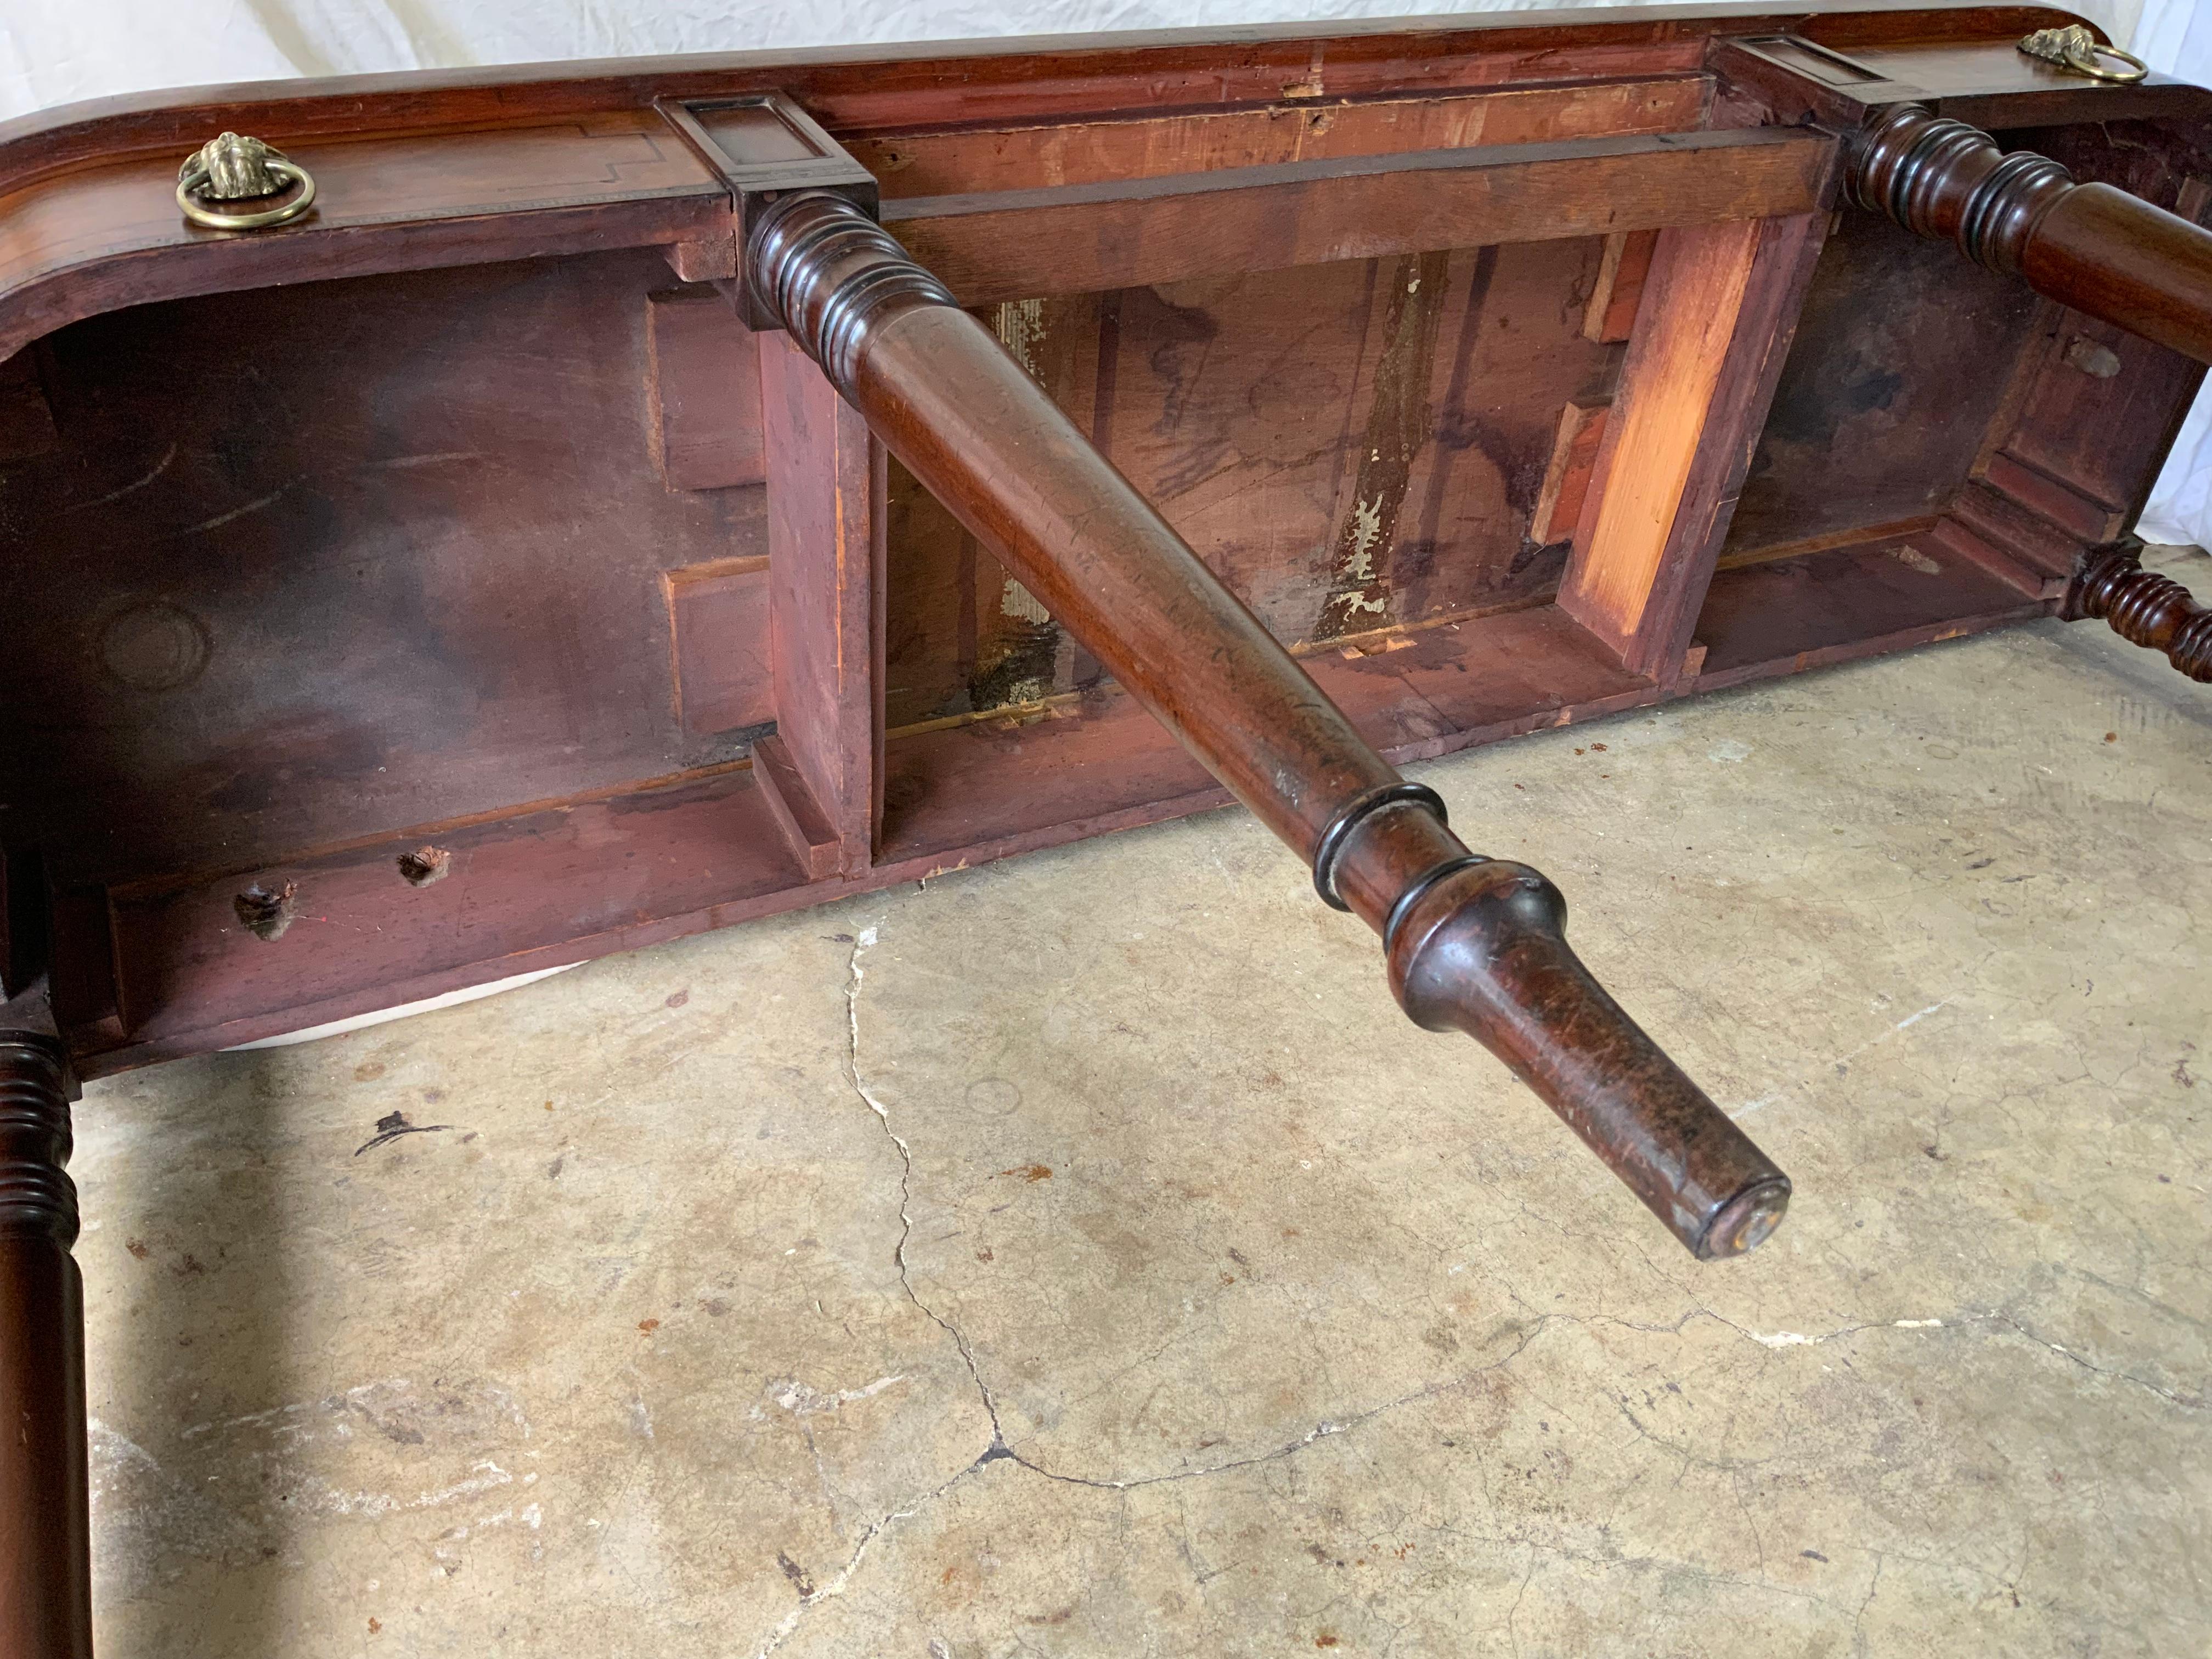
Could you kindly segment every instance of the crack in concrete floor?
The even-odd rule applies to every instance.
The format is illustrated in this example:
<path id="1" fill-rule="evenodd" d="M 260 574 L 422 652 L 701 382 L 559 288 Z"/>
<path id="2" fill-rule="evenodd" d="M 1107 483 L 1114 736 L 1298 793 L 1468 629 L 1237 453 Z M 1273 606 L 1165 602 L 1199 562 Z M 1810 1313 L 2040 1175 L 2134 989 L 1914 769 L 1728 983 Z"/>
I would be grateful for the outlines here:
<path id="1" fill-rule="evenodd" d="M 1273 1449 L 1200 1468 L 1126 1477 L 1076 1475 L 1053 1470 L 1023 1455 L 1007 1443 L 995 1399 L 968 1334 L 926 1301 L 915 1287 L 906 1252 L 912 1236 L 913 1148 L 892 1126 L 890 1109 L 866 1084 L 861 1068 L 860 1001 L 866 974 L 860 957 L 879 941 L 881 923 L 867 925 L 856 935 L 848 957 L 845 995 L 848 1031 L 844 1070 L 854 1093 L 876 1117 L 900 1159 L 899 1236 L 893 1252 L 902 1287 L 908 1299 L 953 1340 L 991 1425 L 990 1441 L 975 1460 L 939 1486 L 868 1525 L 839 1574 L 802 1597 L 758 1653 L 767 1659 L 796 1632 L 810 1607 L 845 1593 L 872 1547 L 898 1522 L 914 1519 L 989 1463 L 1005 1460 L 1031 1474 L 1070 1486 L 1117 1492 L 1218 1476 L 1286 1459 L 1316 1443 L 1404 1408 L 1455 1393 L 1512 1364 L 1552 1325 L 1610 1324 L 1644 1334 L 1680 1334 L 1692 1319 L 1711 1320 L 1763 1349 L 1820 1345 L 1882 1330 L 1970 1331 L 1978 1325 L 2000 1327 L 2099 1376 L 2132 1384 L 2185 1411 L 2200 1410 L 2205 1402 L 2123 1370 L 2100 1367 L 2000 1310 L 1859 1322 L 1811 1334 L 1788 1332 L 1761 1334 L 1698 1304 L 1669 1325 L 1655 1325 L 1600 1316 L 1546 1312 L 1521 1329 L 1509 1352 L 1470 1370 L 1338 1418 L 1320 1419 L 1304 1435 Z M 1830 1064 L 1839 1067 L 1953 1004 L 1948 995 L 1905 1017 Z M 1852 1616 L 1852 1651 L 1864 1652 L 1863 1618 L 1878 1593 L 1883 1553 L 1874 1552 L 1875 1569 L 1865 1595 Z M 1762 1544 L 1757 1575 L 1729 1578 L 1733 1584 L 1802 1594 L 1766 1579 Z M 1535 1568 L 1532 1561 L 1504 1621 L 1509 1634 Z M 1678 1456 L 1716 1468 L 1741 1468 L 1669 1444 Z M 1799 1084 L 1794 1083 L 1737 1109 L 1738 1116 L 1771 1104 Z M 1639 1438 L 1660 1443 L 1623 1409 Z M 1619 1558 L 1574 1558 L 1615 1564 Z"/>

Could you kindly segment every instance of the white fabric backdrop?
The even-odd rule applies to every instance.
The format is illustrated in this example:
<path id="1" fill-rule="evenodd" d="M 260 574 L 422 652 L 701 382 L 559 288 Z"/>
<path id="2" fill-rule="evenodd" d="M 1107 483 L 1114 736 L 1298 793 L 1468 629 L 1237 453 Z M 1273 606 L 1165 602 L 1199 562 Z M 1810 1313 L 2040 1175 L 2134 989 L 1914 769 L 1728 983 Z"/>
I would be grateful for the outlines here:
<path id="1" fill-rule="evenodd" d="M 772 0 L 740 11 L 718 0 L 0 0 L 0 118 L 78 100 L 128 92 L 252 79 L 665 53 L 1434 13 L 1534 9 L 1595 0 L 1478 0 L 1459 5 L 1411 0 Z M 2075 9 L 2098 20 L 2160 70 L 2212 84 L 2212 0 L 2075 0 Z M 2212 392 L 2193 410 L 2144 514 L 2143 534 L 2153 538 L 2212 544 Z"/>
<path id="2" fill-rule="evenodd" d="M 2212 384 L 2207 384 L 2185 421 L 2139 523 L 2138 531 L 2147 540 L 2212 545 Z M 2201 84 L 2212 85 L 2212 6 L 2203 0 L 2145 0 L 2132 48 L 2154 68 Z"/>

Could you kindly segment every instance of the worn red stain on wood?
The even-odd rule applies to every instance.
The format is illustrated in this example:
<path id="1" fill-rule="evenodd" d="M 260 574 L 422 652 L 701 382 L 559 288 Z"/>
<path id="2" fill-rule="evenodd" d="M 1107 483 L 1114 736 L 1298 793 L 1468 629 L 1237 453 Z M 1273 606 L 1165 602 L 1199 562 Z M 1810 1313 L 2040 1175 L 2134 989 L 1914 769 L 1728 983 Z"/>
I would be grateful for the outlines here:
<path id="1" fill-rule="evenodd" d="M 1383 348 L 1375 374 L 1368 414 L 1358 451 L 1348 513 L 1339 521 L 1326 596 L 1310 636 L 1322 640 L 1385 624 L 1392 620 L 1387 563 L 1395 552 L 1415 455 L 1434 435 L 1430 392 L 1449 256 L 1429 253 L 1400 258 L 1384 266 Z"/>
<path id="2" fill-rule="evenodd" d="M 1620 351 L 1584 340 L 1568 301 L 1590 281 L 1601 250 L 1594 239 L 1369 261 L 981 308 L 1004 337 L 1008 312 L 1032 373 L 1206 560 L 1282 638 L 1299 643 L 1531 601 L 1551 591 L 1565 555 L 1529 533 L 1564 402 L 1607 394 Z M 1008 589 L 1008 574 L 895 465 L 890 489 L 889 728 L 1069 695 L 1097 682 L 1096 665 Z M 1354 585 L 1363 558 L 1373 581 Z"/>

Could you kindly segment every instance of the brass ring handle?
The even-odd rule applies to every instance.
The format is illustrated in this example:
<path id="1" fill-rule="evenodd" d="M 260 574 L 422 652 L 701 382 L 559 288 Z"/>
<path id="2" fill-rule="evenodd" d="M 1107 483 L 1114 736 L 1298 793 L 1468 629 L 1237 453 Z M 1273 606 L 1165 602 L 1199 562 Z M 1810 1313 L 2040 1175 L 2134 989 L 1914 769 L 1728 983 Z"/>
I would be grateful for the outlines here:
<path id="1" fill-rule="evenodd" d="M 302 216 L 313 207 L 317 193 L 314 180 L 306 170 L 258 140 L 226 132 L 196 152 L 180 168 L 174 199 L 188 222 L 212 230 L 251 231 L 285 223 Z M 270 198 L 289 191 L 294 192 L 276 205 L 247 211 L 229 211 L 209 204 Z"/>
<path id="2" fill-rule="evenodd" d="M 2088 50 L 2069 52 L 2066 59 L 2067 66 L 2088 77 L 2117 83 L 2130 84 L 2142 81 L 2148 74 L 2148 66 L 2142 59 L 2122 49 L 2104 43 L 2095 43 Z M 2098 61 L 2100 56 L 2117 60 L 2126 67 L 2117 70 L 2103 68 Z"/>
<path id="3" fill-rule="evenodd" d="M 2149 68 L 2142 59 L 2124 50 L 2097 40 L 2085 26 L 2075 25 L 2038 31 L 2021 40 L 2018 50 L 2084 76 L 2106 82 L 2133 85 L 2148 76 Z M 2100 58 L 2111 58 L 2124 66 L 2117 70 L 2106 68 Z"/>

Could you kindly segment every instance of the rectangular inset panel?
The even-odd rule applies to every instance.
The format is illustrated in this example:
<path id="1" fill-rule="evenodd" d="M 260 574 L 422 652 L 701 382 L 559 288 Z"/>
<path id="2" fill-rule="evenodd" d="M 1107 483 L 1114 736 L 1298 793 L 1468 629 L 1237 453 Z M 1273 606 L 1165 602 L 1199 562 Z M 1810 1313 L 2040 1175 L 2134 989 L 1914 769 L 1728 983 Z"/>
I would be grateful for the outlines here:
<path id="1" fill-rule="evenodd" d="M 2026 284 L 1962 260 L 1954 248 L 1917 237 L 1876 214 L 1852 212 L 1827 241 L 1733 520 L 1726 548 L 1733 556 L 1829 536 L 1841 539 L 1942 512 L 1972 468 L 2027 343 L 2039 337 L 2032 323 L 2038 300 Z"/>
<path id="2" fill-rule="evenodd" d="M 677 713 L 686 733 L 702 737 L 765 724 L 775 719 L 770 659 L 769 560 L 763 556 L 728 559 L 663 573 L 670 626 Z"/>
<path id="3" fill-rule="evenodd" d="M 137 305 L 61 330 L 37 349 L 63 418 L 54 453 L 0 465 L 0 554 L 15 635 L 0 665 L 0 700 L 10 725 L 0 760 L 10 844 L 45 846 L 58 883 L 131 883 L 614 787 L 726 759 L 682 731 L 674 711 L 664 570 L 767 551 L 763 490 L 670 492 L 648 460 L 645 295 L 672 286 L 657 251 L 637 249 Z"/>

